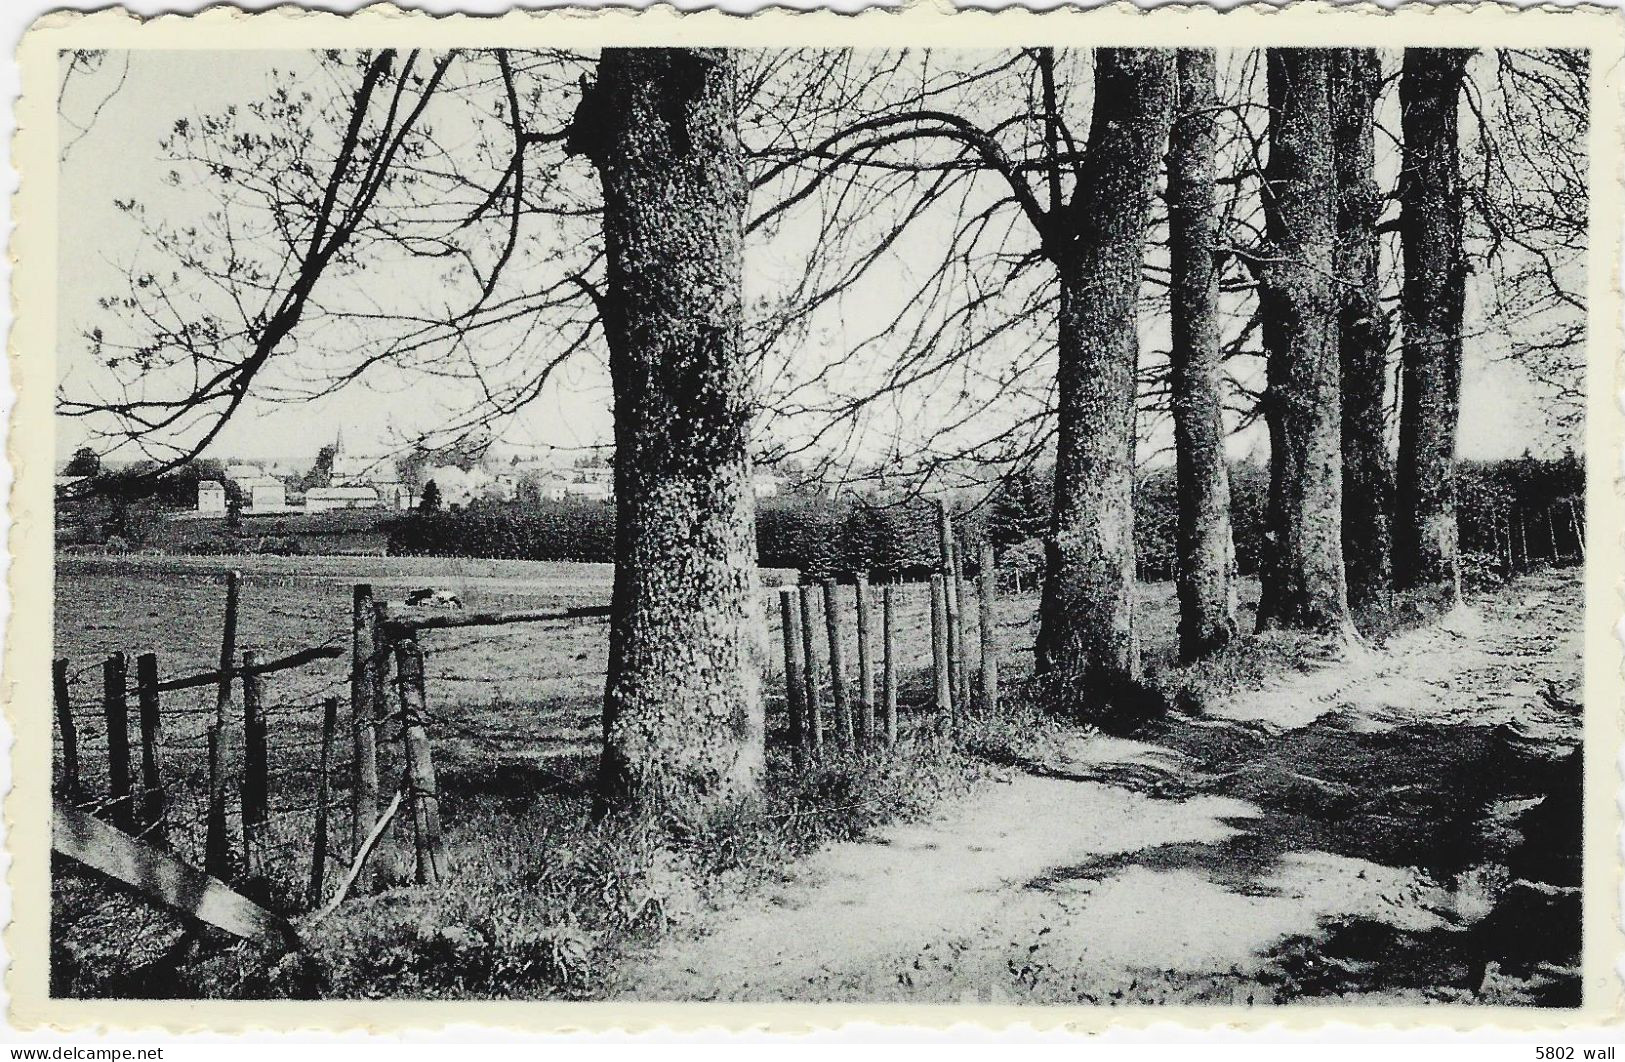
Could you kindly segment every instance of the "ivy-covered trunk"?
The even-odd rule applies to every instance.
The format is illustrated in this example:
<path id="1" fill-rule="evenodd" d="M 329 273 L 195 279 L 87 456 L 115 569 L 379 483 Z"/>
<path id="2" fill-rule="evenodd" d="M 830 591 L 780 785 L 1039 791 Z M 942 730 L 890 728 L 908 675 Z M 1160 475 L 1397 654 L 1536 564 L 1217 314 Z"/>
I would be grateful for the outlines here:
<path id="1" fill-rule="evenodd" d="M 1336 277 L 1328 266 L 1336 262 L 1336 192 L 1329 101 L 1329 57 L 1326 49 L 1277 48 L 1268 50 L 1269 158 L 1264 175 L 1267 243 L 1259 256 L 1260 298 L 1268 376 L 1264 407 L 1271 443 L 1270 491 L 1258 629 L 1344 630 L 1349 624 L 1342 550 L 1342 479 Z"/>
<path id="2" fill-rule="evenodd" d="M 1175 439 L 1178 498 L 1176 540 L 1178 561 L 1179 635 L 1181 658 L 1192 661 L 1226 645 L 1236 634 L 1233 543 L 1230 514 L 1230 490 L 1224 452 L 1218 311 L 1217 224 L 1215 198 L 1217 98 L 1214 52 L 1204 49 L 1181 49 L 1177 55 L 1178 105 L 1169 140 L 1166 197 L 1169 214 L 1171 326 L 1170 379 Z"/>
<path id="3" fill-rule="evenodd" d="M 1133 616 L 1135 561 L 1133 506 L 1138 295 L 1151 202 L 1171 117 L 1174 67 L 1171 51 L 1150 49 L 1099 49 L 1095 61 L 1095 105 L 1087 147 L 1072 199 L 1053 218 L 1044 243 L 1058 270 L 1061 290 L 1058 344 L 1058 436 L 1054 523 L 1050 534 L 1037 657 L 1037 667 L 1062 706 L 1076 707 L 1090 700 L 1109 702 L 1139 678 Z"/>
<path id="4" fill-rule="evenodd" d="M 1453 599 L 1459 599 L 1455 468 L 1462 353 L 1461 330 L 1466 289 L 1457 112 L 1466 62 L 1472 53 L 1463 49 L 1406 49 L 1399 89 L 1403 146 L 1399 191 L 1401 203 L 1400 230 L 1404 279 L 1402 291 L 1402 388 L 1395 533 L 1395 580 L 1400 589 L 1436 585 Z"/>
<path id="5" fill-rule="evenodd" d="M 570 147 L 595 161 L 603 188 L 608 283 L 602 301 L 615 404 L 617 547 L 600 787 L 604 806 L 657 811 L 696 821 L 754 796 L 764 762 L 761 621 L 758 610 L 748 432 L 751 417 L 749 371 L 741 350 L 742 229 L 747 194 L 737 125 L 736 58 L 728 50 L 606 49 L 575 121 Z"/>
<path id="6" fill-rule="evenodd" d="M 1375 178 L 1374 123 L 1376 101 L 1381 85 L 1381 65 L 1376 51 L 1365 49 L 1337 49 L 1332 52 L 1332 111 L 1338 185 L 1339 274 L 1344 282 L 1339 318 L 1342 400 L 1343 508 L 1343 547 L 1349 605 L 1356 612 L 1386 608 L 1392 601 L 1392 540 L 1393 472 L 1389 454 L 1386 402 L 1391 326 L 1382 305 L 1377 224 L 1385 200 Z"/>

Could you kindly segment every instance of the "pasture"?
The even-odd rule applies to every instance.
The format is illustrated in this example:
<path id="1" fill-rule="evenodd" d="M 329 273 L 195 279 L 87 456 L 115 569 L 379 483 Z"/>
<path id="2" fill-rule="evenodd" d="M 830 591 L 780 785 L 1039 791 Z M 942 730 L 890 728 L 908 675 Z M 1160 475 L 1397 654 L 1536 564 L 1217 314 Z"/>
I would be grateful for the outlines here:
<path id="1" fill-rule="evenodd" d="M 380 599 L 402 600 L 413 587 L 452 589 L 470 611 L 532 610 L 608 604 L 613 578 L 610 565 L 408 557 L 141 557 L 60 556 L 56 570 L 55 655 L 69 661 L 70 691 L 87 787 L 105 792 L 105 723 L 100 713 L 101 661 L 110 652 L 156 652 L 163 679 L 209 671 L 218 665 L 226 570 L 243 573 L 236 645 L 272 659 L 309 647 L 350 645 L 352 586 L 368 581 Z M 589 831 L 588 795 L 601 733 L 601 701 L 607 665 L 607 620 L 593 619 L 424 632 L 428 711 L 444 819 L 455 860 L 467 867 L 509 855 L 492 849 L 493 839 L 555 835 L 560 846 L 573 843 L 572 833 Z M 348 654 L 266 677 L 271 823 L 262 875 L 249 890 L 274 906 L 297 910 L 310 872 L 315 781 L 323 697 L 340 698 L 340 722 L 334 755 L 327 877 L 332 882 L 349 862 Z M 206 733 L 217 693 L 212 686 L 165 694 L 163 705 L 163 766 L 170 793 L 169 840 L 180 855 L 200 860 L 206 807 Z M 897 611 L 901 727 L 906 735 L 931 705 L 929 585 L 901 585 Z M 103 891 L 66 884 L 57 894 L 64 992 L 122 994 L 118 981 L 75 982 L 73 971 L 132 967 L 74 953 L 94 935 L 74 933 L 74 925 L 105 922 Z M 762 614 L 770 744 L 782 743 L 785 714 L 777 586 L 794 573 L 763 571 Z M 1001 597 L 998 625 L 1001 673 L 1013 687 L 1029 672 L 1037 617 L 1037 594 Z M 1172 653 L 1177 612 L 1170 582 L 1142 585 L 1148 663 Z M 135 963 L 158 961 L 179 933 L 165 916 L 145 911 L 113 945 Z M 887 807 L 857 808 L 858 821 L 882 821 L 914 798 L 928 803 L 930 763 L 905 767 L 886 760 L 903 792 Z M 383 886 L 407 885 L 412 879 L 411 844 L 403 835 L 385 844 L 376 860 Z M 857 667 L 852 589 L 839 589 L 849 673 Z M 379 748 L 382 788 L 392 793 L 402 769 L 400 751 L 385 739 Z M 827 661 L 827 644 L 820 628 L 819 657 Z M 805 786 L 828 785 L 814 775 Z"/>

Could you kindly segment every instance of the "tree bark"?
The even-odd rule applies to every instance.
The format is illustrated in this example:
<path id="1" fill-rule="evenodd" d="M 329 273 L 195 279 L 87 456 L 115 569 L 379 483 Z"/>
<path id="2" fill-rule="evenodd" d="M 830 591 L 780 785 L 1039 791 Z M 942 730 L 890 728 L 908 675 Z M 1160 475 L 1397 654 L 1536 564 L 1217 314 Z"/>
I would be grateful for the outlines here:
<path id="1" fill-rule="evenodd" d="M 1437 585 L 1453 600 L 1459 600 L 1455 467 L 1462 352 L 1461 332 L 1465 285 L 1457 110 L 1468 50 L 1419 48 L 1406 50 L 1399 89 L 1403 140 L 1400 226 L 1404 279 L 1402 291 L 1402 397 L 1396 493 L 1395 580 L 1400 589 Z"/>
<path id="2" fill-rule="evenodd" d="M 1324 49 L 1276 48 L 1267 50 L 1270 114 L 1268 163 L 1264 174 L 1267 244 L 1259 257 L 1260 299 L 1268 376 L 1264 407 L 1272 448 L 1268 527 L 1270 542 L 1263 559 L 1258 629 L 1346 630 L 1348 618 L 1341 540 L 1342 516 L 1339 371 L 1336 320 L 1338 300 L 1332 268 L 1336 258 L 1335 182 L 1329 103 L 1328 57 Z"/>
<path id="3" fill-rule="evenodd" d="M 1095 107 L 1086 151 L 1072 199 L 1051 219 L 1044 236 L 1047 251 L 1057 265 L 1061 289 L 1058 344 L 1058 444 L 1055 505 L 1037 655 L 1038 669 L 1064 706 L 1089 695 L 1107 700 L 1137 680 L 1139 664 L 1133 620 L 1134 560 L 1133 494 L 1137 340 L 1136 306 L 1150 206 L 1171 118 L 1174 64 L 1170 51 L 1149 49 L 1099 49 L 1095 61 Z"/>
<path id="4" fill-rule="evenodd" d="M 1179 636 L 1181 657 L 1190 662 L 1225 646 L 1236 634 L 1233 545 L 1228 474 L 1224 457 L 1218 312 L 1217 221 L 1215 213 L 1216 97 L 1215 53 L 1205 49 L 1181 49 L 1177 54 L 1178 114 L 1171 128 L 1167 158 L 1171 291 L 1171 344 L 1170 361 L 1178 501 L 1176 540 L 1178 559 Z"/>
<path id="5" fill-rule="evenodd" d="M 601 807 L 664 812 L 693 822 L 754 797 L 765 760 L 761 668 L 766 655 L 756 597 L 754 507 L 748 450 L 750 378 L 741 347 L 742 229 L 747 194 L 737 124 L 736 57 L 725 49 L 606 49 L 573 124 L 569 147 L 595 161 L 603 186 L 608 285 L 601 302 L 615 401 L 617 550 L 600 785 Z"/>
<path id="6" fill-rule="evenodd" d="M 1386 405 L 1390 324 L 1382 305 L 1377 226 L 1384 199 L 1375 179 L 1374 113 L 1381 82 L 1381 63 L 1374 49 L 1336 49 L 1332 50 L 1331 105 L 1338 188 L 1338 274 L 1344 285 L 1339 317 L 1342 401 L 1343 513 L 1342 538 L 1349 605 L 1356 612 L 1389 607 L 1392 599 L 1392 536 L 1393 474 L 1388 449 Z"/>

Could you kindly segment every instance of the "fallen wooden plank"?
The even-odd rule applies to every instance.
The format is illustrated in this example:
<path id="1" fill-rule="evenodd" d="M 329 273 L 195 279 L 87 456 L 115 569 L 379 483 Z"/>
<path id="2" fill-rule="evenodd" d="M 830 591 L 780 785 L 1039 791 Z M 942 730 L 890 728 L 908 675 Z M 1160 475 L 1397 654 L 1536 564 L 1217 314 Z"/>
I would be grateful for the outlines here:
<path id="1" fill-rule="evenodd" d="M 611 606 L 585 606 L 575 608 L 544 610 L 529 610 L 505 612 L 456 612 L 439 614 L 417 615 L 407 610 L 391 609 L 386 615 L 386 625 L 396 631 L 410 631 L 579 619 L 608 617 L 611 613 Z"/>
<path id="2" fill-rule="evenodd" d="M 130 837 L 86 813 L 57 803 L 53 808 L 52 845 L 56 851 L 114 879 L 151 902 L 245 939 L 280 947 L 298 947 L 298 939 L 289 922 L 251 902 L 216 879 L 170 855 Z"/>

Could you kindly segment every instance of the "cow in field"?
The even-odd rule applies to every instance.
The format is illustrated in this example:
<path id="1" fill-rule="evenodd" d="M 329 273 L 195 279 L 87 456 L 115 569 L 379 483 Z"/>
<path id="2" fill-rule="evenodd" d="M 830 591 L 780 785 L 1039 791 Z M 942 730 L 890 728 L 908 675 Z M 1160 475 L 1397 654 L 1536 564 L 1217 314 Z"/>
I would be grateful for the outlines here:
<path id="1" fill-rule="evenodd" d="M 448 590 L 436 588 L 421 588 L 409 592 L 406 597 L 406 606 L 413 607 L 462 609 L 463 605 L 459 596 Z"/>

